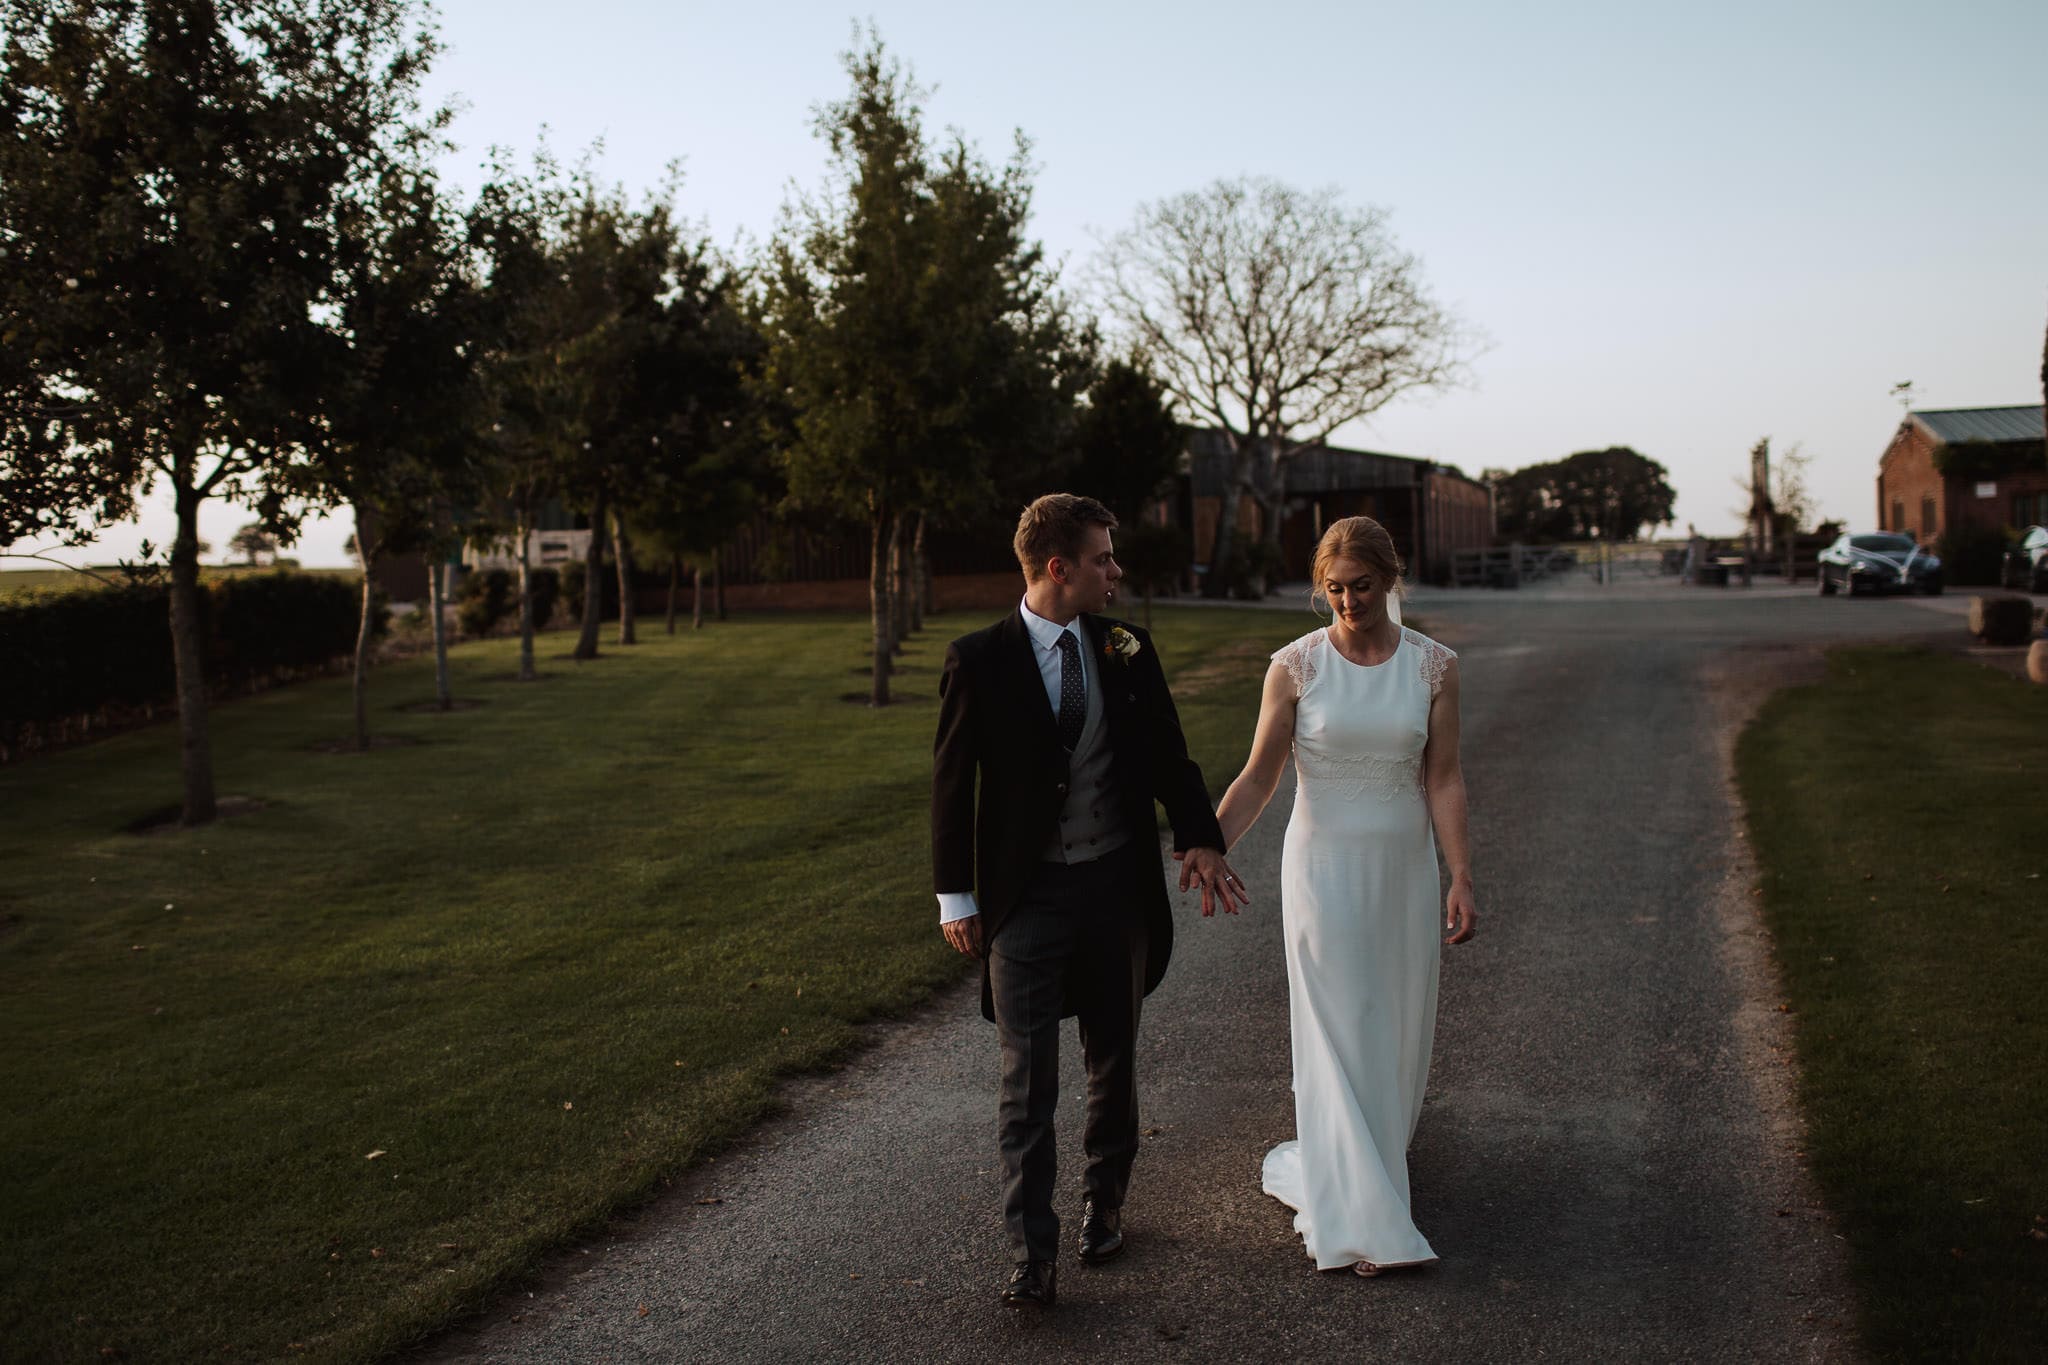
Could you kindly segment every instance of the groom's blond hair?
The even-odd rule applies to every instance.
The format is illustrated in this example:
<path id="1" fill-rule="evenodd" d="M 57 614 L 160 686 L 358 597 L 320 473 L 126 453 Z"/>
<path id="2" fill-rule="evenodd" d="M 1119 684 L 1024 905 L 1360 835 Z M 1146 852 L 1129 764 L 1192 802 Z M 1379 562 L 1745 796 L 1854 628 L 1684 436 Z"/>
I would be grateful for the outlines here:
<path id="1" fill-rule="evenodd" d="M 1103 503 L 1085 496 L 1066 493 L 1050 493 L 1037 498 L 1022 511 L 1012 544 L 1027 582 L 1036 582 L 1045 577 L 1050 559 L 1057 556 L 1076 561 L 1083 552 L 1088 526 L 1099 525 L 1112 532 L 1119 525 L 1116 517 Z"/>

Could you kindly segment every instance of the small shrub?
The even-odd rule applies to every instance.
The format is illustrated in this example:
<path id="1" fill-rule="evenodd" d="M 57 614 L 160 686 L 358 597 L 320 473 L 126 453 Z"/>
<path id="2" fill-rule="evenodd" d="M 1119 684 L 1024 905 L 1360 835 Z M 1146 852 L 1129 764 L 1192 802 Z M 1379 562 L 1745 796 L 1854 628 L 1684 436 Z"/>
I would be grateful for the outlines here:
<path id="1" fill-rule="evenodd" d="M 1944 581 L 1949 585 L 1992 586 L 1998 585 L 2008 539 L 2002 529 L 1965 526 L 1944 531 L 1935 549 L 1941 560 Z"/>
<path id="2" fill-rule="evenodd" d="M 561 601 L 570 619 L 580 623 L 583 616 L 586 594 L 586 563 L 581 558 L 564 562 L 559 571 L 559 590 Z M 615 566 L 606 563 L 600 574 L 600 620 L 617 616 L 618 610 L 617 576 Z"/>
<path id="3" fill-rule="evenodd" d="M 1990 645 L 2012 646 L 2026 643 L 2033 631 L 2033 612 L 2031 598 L 2007 595 L 1973 597 L 1969 610 L 1968 625 L 1970 633 Z"/>
<path id="4" fill-rule="evenodd" d="M 466 636 L 479 637 L 487 635 L 505 616 L 512 603 L 516 579 L 510 571 L 502 569 L 475 570 L 465 576 L 458 593 L 457 620 L 462 631 Z"/>
<path id="5" fill-rule="evenodd" d="M 560 596 L 561 586 L 560 576 L 554 568 L 529 568 L 529 592 L 532 602 L 533 624 L 536 630 L 545 628 L 552 618 Z"/>
<path id="6" fill-rule="evenodd" d="M 1284 563 L 1277 547 L 1269 545 L 1253 533 L 1240 532 L 1234 537 L 1229 551 L 1220 568 L 1223 592 L 1240 600 L 1258 600 L 1278 579 L 1284 570 Z"/>

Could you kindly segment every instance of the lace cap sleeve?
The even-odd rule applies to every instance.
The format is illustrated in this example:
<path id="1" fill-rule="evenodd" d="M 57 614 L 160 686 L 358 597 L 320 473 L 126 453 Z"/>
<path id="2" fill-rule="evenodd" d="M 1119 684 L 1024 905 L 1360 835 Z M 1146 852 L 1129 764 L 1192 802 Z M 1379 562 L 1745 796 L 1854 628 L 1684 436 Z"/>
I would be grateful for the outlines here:
<path id="1" fill-rule="evenodd" d="M 1438 642 L 1413 630 L 1403 627 L 1408 639 L 1416 646 L 1420 659 L 1420 671 L 1432 699 L 1439 695 L 1449 664 L 1457 658 L 1455 652 Z"/>
<path id="2" fill-rule="evenodd" d="M 1318 631 L 1295 640 L 1273 653 L 1271 658 L 1285 666 L 1295 686 L 1297 699 L 1304 694 L 1316 676 L 1316 664 L 1313 647 L 1322 633 Z"/>

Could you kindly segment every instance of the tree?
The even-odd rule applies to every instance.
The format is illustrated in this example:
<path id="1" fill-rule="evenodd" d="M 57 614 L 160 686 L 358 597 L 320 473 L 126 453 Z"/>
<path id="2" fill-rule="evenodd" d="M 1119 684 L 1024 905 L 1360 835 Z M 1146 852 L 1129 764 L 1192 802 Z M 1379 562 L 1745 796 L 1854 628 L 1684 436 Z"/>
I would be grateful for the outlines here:
<path id="1" fill-rule="evenodd" d="M 1025 237 L 1030 194 L 1027 148 L 1022 144 L 1001 174 L 990 169 L 957 137 L 934 164 L 920 128 L 920 91 L 871 32 L 862 48 L 844 57 L 853 88 L 845 100 L 819 108 L 814 121 L 830 152 L 832 169 L 826 192 L 791 204 L 769 252 L 761 305 L 770 340 L 758 386 L 768 410 L 788 414 L 782 455 L 791 505 L 862 519 L 868 528 L 873 649 L 871 703 L 886 705 L 900 599 L 908 578 L 900 548 L 915 538 L 918 515 L 971 502 L 998 462 L 1025 449 L 1044 459 L 1072 405 L 1075 379 L 1073 332 L 1054 294 L 1041 249 Z"/>
<path id="2" fill-rule="evenodd" d="M 1101 501 L 1118 517 L 1117 552 L 1129 584 L 1142 594 L 1149 626 L 1152 595 L 1184 568 L 1190 548 L 1185 533 L 1176 527 L 1158 525 L 1147 516 L 1179 466 L 1186 447 L 1184 431 L 1172 415 L 1170 396 L 1139 357 L 1109 359 L 1096 376 L 1074 426 L 1072 487 Z"/>
<path id="3" fill-rule="evenodd" d="M 1492 489 L 1496 535 L 1510 541 L 1542 544 L 1570 539 L 1572 532 L 1571 519 L 1558 501 L 1554 478 L 1557 465 L 1553 462 L 1511 471 L 1495 468 L 1482 471 L 1482 480 Z"/>
<path id="4" fill-rule="evenodd" d="M 631 541 L 620 510 L 643 475 L 673 401 L 662 371 L 663 296 L 670 286 L 670 267 L 679 243 L 666 206 L 657 202 L 638 214 L 626 206 L 622 190 L 599 191 L 586 164 L 557 249 L 557 262 L 568 286 L 572 323 L 558 359 L 566 389 L 579 409 L 575 423 L 582 439 L 565 445 L 559 485 L 565 497 L 581 505 L 593 530 L 586 553 L 585 600 L 575 658 L 596 658 L 602 611 L 602 558 L 609 530 L 618 563 L 622 645 L 634 642 Z"/>
<path id="5" fill-rule="evenodd" d="M 1135 225 L 1106 241 L 1095 272 L 1105 311 L 1149 357 L 1187 420 L 1223 429 L 1232 447 L 1231 471 L 1213 545 L 1208 590 L 1221 590 L 1240 496 L 1258 496 L 1265 542 L 1277 548 L 1289 466 L 1300 453 L 1326 442 L 1338 428 L 1368 416 L 1404 393 L 1456 383 L 1467 344 L 1462 325 L 1426 292 L 1418 260 L 1395 244 L 1382 209 L 1349 209 L 1332 190 L 1302 192 L 1270 179 L 1237 179 L 1141 207 Z M 1254 479 L 1261 459 L 1272 467 L 1262 494 Z"/>
<path id="6" fill-rule="evenodd" d="M 372 188 L 345 211 L 332 305 L 335 325 L 348 342 L 337 358 L 309 444 L 313 452 L 309 494 L 325 503 L 352 508 L 357 519 L 354 546 L 361 570 L 361 614 L 352 675 L 354 745 L 369 749 L 367 686 L 375 619 L 375 570 L 382 558 L 395 553 L 446 554 L 451 505 L 478 497 L 482 451 L 475 434 L 483 406 L 474 342 L 487 328 L 471 240 L 473 228 L 447 199 L 425 154 L 438 146 L 423 136 L 397 149 Z M 446 706 L 444 647 L 438 592 L 434 598 L 438 692 Z"/>
<path id="7" fill-rule="evenodd" d="M 261 521 L 244 524 L 228 541 L 229 550 L 242 556 L 244 564 L 252 568 L 267 560 L 274 560 L 278 552 L 279 544 L 277 537 L 265 530 Z"/>
<path id="8" fill-rule="evenodd" d="M 181 734 L 184 823 L 204 823 L 216 814 L 198 610 L 198 509 L 211 496 L 254 503 L 267 530 L 292 531 L 290 495 L 306 464 L 299 433 L 341 343 L 326 324 L 341 213 L 379 166 L 392 131 L 418 119 L 417 87 L 436 46 L 411 0 L 83 0 L 61 5 L 0 0 L 0 237 L 7 263 L 0 275 L 0 330 L 7 338 L 5 433 L 31 437 L 7 455 L 7 493 L 35 501 L 5 514 L 6 526 L 56 530 L 74 544 L 91 534 L 74 519 L 122 511 L 157 477 L 173 487 L 178 529 L 170 551 L 170 610 Z"/>
<path id="9" fill-rule="evenodd" d="M 1595 539 L 1628 541 L 1637 539 L 1645 525 L 1665 525 L 1674 519 L 1675 495 L 1662 465 L 1625 446 L 1578 452 L 1563 460 L 1533 466 L 1511 473 L 1490 469 L 1485 476 L 1494 489 L 1497 535 L 1507 539 L 1535 543 Z"/>
<path id="10" fill-rule="evenodd" d="M 1772 502 L 1777 519 L 1775 535 L 1786 542 L 1817 522 L 1819 508 L 1807 476 L 1813 457 L 1804 451 L 1800 443 L 1794 442 L 1777 456 L 1772 469 Z"/>
<path id="11" fill-rule="evenodd" d="M 468 541 L 484 550 L 510 543 L 516 556 L 519 591 L 519 681 L 536 681 L 534 641 L 536 626 L 531 546 L 540 511 L 557 490 L 565 443 L 581 440 L 576 424 L 581 410 L 558 359 L 571 334 L 566 283 L 553 258 L 549 233 L 562 217 L 563 187 L 555 164 L 543 146 L 528 173 L 515 172 L 502 152 L 493 155 L 492 172 L 475 209 L 486 277 L 485 298 L 490 327 L 479 346 L 485 419 L 480 430 L 484 445 L 486 504 L 465 517 Z"/>
<path id="12" fill-rule="evenodd" d="M 665 559 L 669 569 L 668 632 L 674 634 L 676 596 L 683 565 L 693 568 L 695 626 L 702 625 L 702 576 L 739 527 L 779 492 L 745 376 L 758 365 L 764 341 L 754 319 L 746 313 L 742 275 L 705 240 L 680 243 L 672 261 L 673 286 L 656 336 L 660 348 L 647 361 L 669 399 L 630 506 L 621 508 L 636 540 Z"/>
<path id="13" fill-rule="evenodd" d="M 1074 485 L 1081 491 L 1097 498 L 1124 522 L 1136 522 L 1157 499 L 1178 468 L 1185 449 L 1185 434 L 1171 412 L 1171 397 L 1141 359 L 1117 357 L 1103 364 L 1088 387 L 1085 401 L 1073 424 Z"/>

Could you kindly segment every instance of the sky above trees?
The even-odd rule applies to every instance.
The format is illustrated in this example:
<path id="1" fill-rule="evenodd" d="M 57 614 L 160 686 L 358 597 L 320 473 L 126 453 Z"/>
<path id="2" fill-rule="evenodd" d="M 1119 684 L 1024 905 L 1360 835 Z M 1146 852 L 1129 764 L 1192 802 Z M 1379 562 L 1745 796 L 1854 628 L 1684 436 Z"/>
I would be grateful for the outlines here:
<path id="1" fill-rule="evenodd" d="M 683 159 L 680 211 L 725 243 L 768 238 L 792 186 L 816 188 L 825 167 L 810 110 L 840 93 L 857 13 L 933 88 L 926 126 L 959 129 L 995 161 L 1021 128 L 1038 166 L 1032 228 L 1078 291 L 1098 237 L 1126 227 L 1140 204 L 1238 174 L 1261 174 L 1381 207 L 1438 296 L 1489 336 L 1466 390 L 1397 402 L 1339 438 L 1346 444 L 1444 460 L 1475 474 L 1625 443 L 1670 468 L 1680 523 L 1729 534 L 1740 528 L 1749 447 L 1802 445 L 1822 516 L 1869 523 L 1877 458 L 1901 414 L 1888 389 L 1910 378 L 1918 407 L 2035 404 L 2048 299 L 2048 181 L 2036 172 L 2048 108 L 2048 9 L 2031 0 L 1980 0 L 1946 11 L 1883 0 L 1675 7 L 1615 3 L 1402 5 L 1046 2 L 992 10 L 936 3 L 738 5 L 588 0 L 569 11 L 533 0 L 441 0 L 444 55 L 427 81 L 429 96 L 462 100 L 450 176 L 473 186 L 490 143 L 530 150 L 543 124 L 562 156 L 604 139 L 601 175 L 640 195 Z M 297 552 L 308 563 L 345 563 L 346 520 L 313 524 Z M 87 552 L 97 559 L 132 552 L 156 511 Z M 220 546 L 247 517 L 225 507 L 201 533 Z"/>

